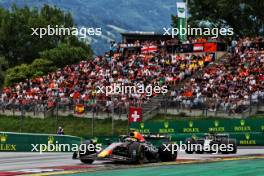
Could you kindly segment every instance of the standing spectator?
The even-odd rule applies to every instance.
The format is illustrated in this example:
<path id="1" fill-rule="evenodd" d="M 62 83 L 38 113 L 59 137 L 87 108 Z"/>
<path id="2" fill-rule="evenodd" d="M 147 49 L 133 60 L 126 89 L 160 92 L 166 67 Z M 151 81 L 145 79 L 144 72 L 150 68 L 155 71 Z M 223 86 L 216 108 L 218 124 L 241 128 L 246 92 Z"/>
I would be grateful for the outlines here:
<path id="1" fill-rule="evenodd" d="M 59 135 L 64 135 L 64 131 L 62 127 L 59 127 L 57 133 Z"/>

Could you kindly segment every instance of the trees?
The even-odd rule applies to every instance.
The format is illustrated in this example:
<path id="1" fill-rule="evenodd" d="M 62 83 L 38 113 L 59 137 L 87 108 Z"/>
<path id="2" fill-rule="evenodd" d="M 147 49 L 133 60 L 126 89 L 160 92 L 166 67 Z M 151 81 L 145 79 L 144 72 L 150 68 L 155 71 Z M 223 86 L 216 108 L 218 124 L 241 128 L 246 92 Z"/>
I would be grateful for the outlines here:
<path id="1" fill-rule="evenodd" d="M 40 59 L 36 59 L 32 62 L 33 63 L 29 65 L 29 68 L 32 72 L 30 76 L 33 77 L 43 76 L 44 75 L 48 73 L 48 72 L 55 71 L 56 69 L 56 68 L 53 63 L 52 61 L 46 59 L 38 58 Z"/>
<path id="2" fill-rule="evenodd" d="M 59 26 L 63 26 L 67 28 L 74 27 L 74 22 L 70 12 L 65 12 L 56 7 L 45 5 L 40 9 L 26 7 L 22 8 L 18 8 L 14 5 L 9 11 L 0 7 L 0 57 L 3 57 L 7 63 L 7 68 L 9 68 L 4 75 L 5 69 L 0 69 L 0 88 L 2 84 L 4 76 L 6 75 L 6 84 L 9 85 L 15 82 L 34 76 L 42 75 L 51 70 L 46 68 L 52 68 L 51 71 L 58 67 L 62 67 L 66 64 L 71 64 L 87 58 L 92 57 L 93 52 L 90 46 L 86 43 L 82 41 L 76 36 L 60 35 L 46 35 L 41 38 L 35 35 L 31 35 L 33 31 L 31 28 L 45 28 L 49 25 L 52 27 Z M 34 60 L 39 57 L 41 59 Z M 27 71 L 28 68 L 31 71 Z"/>
<path id="3" fill-rule="evenodd" d="M 7 68 L 7 62 L 4 57 L 0 57 L 0 89 L 1 87 L 2 86 L 4 82 L 4 78 L 5 74 L 4 73 Z"/>
<path id="4" fill-rule="evenodd" d="M 87 54 L 85 50 L 83 48 L 79 47 L 75 47 L 65 44 L 61 44 L 57 47 L 49 50 L 44 51 L 40 54 L 41 58 L 36 59 L 30 64 L 24 64 L 13 67 L 7 70 L 6 73 L 5 85 L 9 86 L 10 85 L 14 84 L 14 83 L 23 81 L 26 79 L 34 77 L 42 76 L 50 72 L 54 71 L 58 68 L 78 62 L 87 59 Z M 1 77 L 1 73 L 0 71 L 0 75 Z"/>
<path id="5" fill-rule="evenodd" d="M 206 21 L 212 24 L 216 27 L 230 27 L 234 29 L 234 33 L 240 36 L 255 36 L 264 34 L 264 17 L 263 19 L 264 13 L 263 9 L 264 7 L 264 1 L 258 0 L 253 1 L 239 0 L 220 0 L 216 1 L 208 0 L 188 0 L 188 6 L 189 14 L 188 23 L 192 27 L 196 27 L 202 21 Z M 173 24 L 176 24 L 174 18 Z"/>
<path id="6" fill-rule="evenodd" d="M 75 47 L 65 44 L 60 44 L 59 46 L 53 49 L 47 50 L 44 51 L 40 54 L 43 59 L 51 61 L 56 67 L 62 67 L 66 65 L 68 65 L 84 60 L 88 59 L 86 51 L 83 48 L 79 47 Z"/>
<path id="7" fill-rule="evenodd" d="M 25 7 L 20 9 L 15 6 L 14 5 L 10 11 L 0 8 L 0 55 L 5 56 L 10 66 L 14 66 L 18 64 L 25 63 L 31 63 L 34 59 L 39 57 L 39 52 L 56 47 L 59 43 L 68 43 L 74 46 L 86 46 L 83 48 L 90 52 L 90 47 L 78 40 L 76 36 L 55 36 L 57 35 L 50 36 L 46 35 L 42 38 L 31 34 L 32 32 L 31 28 L 37 28 L 46 27 L 49 25 L 54 27 L 56 26 L 73 27 L 73 20 L 70 13 L 66 13 L 57 8 L 46 5 L 41 9 L 39 10 L 35 8 L 31 9 Z"/>
<path id="8" fill-rule="evenodd" d="M 6 73 L 5 83 L 6 85 L 10 85 L 14 83 L 23 81 L 33 75 L 32 74 L 32 73 L 29 66 L 26 64 L 22 64 L 18 66 L 16 66 L 7 70 Z"/>

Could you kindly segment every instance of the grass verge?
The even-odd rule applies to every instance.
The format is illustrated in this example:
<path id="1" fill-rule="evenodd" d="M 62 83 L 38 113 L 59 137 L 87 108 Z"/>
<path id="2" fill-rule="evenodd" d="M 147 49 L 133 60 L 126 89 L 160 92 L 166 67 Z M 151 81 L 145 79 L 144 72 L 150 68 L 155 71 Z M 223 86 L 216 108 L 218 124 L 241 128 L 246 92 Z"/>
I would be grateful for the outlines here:
<path id="1" fill-rule="evenodd" d="M 92 120 L 87 118 L 82 118 L 71 116 L 63 117 L 59 117 L 58 120 L 54 117 L 49 117 L 44 119 L 25 117 L 22 118 L 17 116 L 6 116 L 0 115 L 0 131 L 16 132 L 37 133 L 42 133 L 55 134 L 59 126 L 63 127 L 65 134 L 77 136 L 92 136 Z M 112 136 L 112 119 L 106 119 L 102 120 L 96 119 L 94 122 L 94 136 Z M 115 120 L 114 123 L 114 135 L 124 134 L 127 133 L 127 121 Z"/>

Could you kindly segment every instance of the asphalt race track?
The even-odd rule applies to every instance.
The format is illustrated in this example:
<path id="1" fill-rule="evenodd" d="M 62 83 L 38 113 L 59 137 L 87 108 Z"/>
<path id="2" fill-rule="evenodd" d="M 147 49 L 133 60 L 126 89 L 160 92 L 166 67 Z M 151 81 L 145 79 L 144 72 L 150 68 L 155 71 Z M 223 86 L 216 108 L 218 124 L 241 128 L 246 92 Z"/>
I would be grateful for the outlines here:
<path id="1" fill-rule="evenodd" d="M 86 170 L 93 169 L 94 171 L 98 171 L 112 169 L 128 168 L 135 167 L 139 167 L 134 165 L 124 165 L 116 164 L 109 162 L 105 162 L 97 161 L 91 165 L 82 164 L 80 161 L 71 159 L 72 155 L 71 153 L 45 153 L 41 154 L 37 153 L 29 153 L 1 152 L 0 159 L 0 176 L 7 175 L 31 174 L 36 173 L 44 173 L 49 175 L 49 173 L 53 173 L 61 174 L 66 171 L 68 171 L 63 174 L 70 173 L 74 173 L 74 171 Z M 165 163 L 170 165 L 186 163 L 197 163 L 214 161 L 239 159 L 252 158 L 264 158 L 264 147 L 254 148 L 239 148 L 237 154 L 224 155 L 222 154 L 187 154 L 184 152 L 180 152 L 176 162 Z M 151 163 L 153 164 L 144 164 L 143 167 L 164 165 L 164 163 Z"/>

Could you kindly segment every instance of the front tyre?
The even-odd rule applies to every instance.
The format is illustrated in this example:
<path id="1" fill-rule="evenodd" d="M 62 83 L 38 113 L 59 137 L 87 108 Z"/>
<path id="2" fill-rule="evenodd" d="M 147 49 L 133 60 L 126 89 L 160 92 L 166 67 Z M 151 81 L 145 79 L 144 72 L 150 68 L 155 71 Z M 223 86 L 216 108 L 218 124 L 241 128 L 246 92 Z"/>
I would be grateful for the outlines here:
<path id="1" fill-rule="evenodd" d="M 81 162 L 85 164 L 92 164 L 94 161 L 95 160 L 89 159 L 80 159 Z"/>
<path id="2" fill-rule="evenodd" d="M 79 148 L 83 151 L 85 152 L 83 152 L 79 151 L 80 159 L 81 162 L 85 164 L 92 164 L 94 160 L 92 159 L 86 159 L 87 156 L 93 154 L 97 153 L 96 152 L 94 149 L 94 151 L 88 150 L 90 148 L 87 146 L 92 145 L 94 145 L 94 148 L 96 148 L 96 143 L 95 145 L 92 141 L 88 140 L 83 142 L 81 148 Z"/>
<path id="3" fill-rule="evenodd" d="M 133 163 L 143 164 L 145 160 L 146 156 L 145 158 L 145 153 L 143 145 L 142 145 L 138 142 L 134 142 L 130 144 L 129 147 L 129 154 L 131 158 Z"/>

